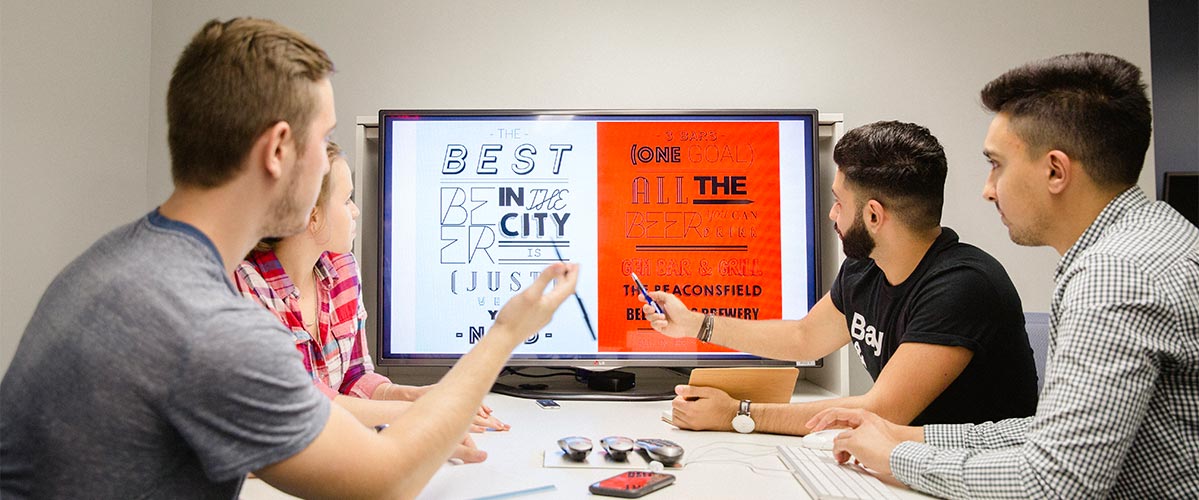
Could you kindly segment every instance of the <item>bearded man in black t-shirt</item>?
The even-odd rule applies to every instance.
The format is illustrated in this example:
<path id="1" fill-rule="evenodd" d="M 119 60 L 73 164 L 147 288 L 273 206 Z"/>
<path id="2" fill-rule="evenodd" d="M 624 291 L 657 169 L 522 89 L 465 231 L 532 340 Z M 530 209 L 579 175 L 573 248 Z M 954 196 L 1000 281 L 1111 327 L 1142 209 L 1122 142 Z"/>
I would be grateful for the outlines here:
<path id="1" fill-rule="evenodd" d="M 735 416 L 741 420 L 736 430 L 803 435 L 809 418 L 827 407 L 864 408 L 900 424 L 975 423 L 1032 415 L 1037 403 L 1037 377 L 1019 297 L 1005 270 L 993 257 L 973 246 L 960 242 L 954 230 L 940 226 L 947 163 L 942 146 L 925 126 L 891 121 L 874 123 L 851 130 L 835 145 L 834 160 L 839 167 L 832 185 L 834 203 L 829 215 L 840 238 L 847 258 L 830 290 L 801 320 L 752 321 L 721 317 L 711 318 L 690 309 L 676 297 L 664 292 L 650 292 L 665 314 L 643 307 L 653 329 L 672 337 L 694 337 L 751 354 L 786 360 L 808 360 L 822 357 L 849 343 L 876 383 L 865 395 L 804 403 L 771 404 L 736 401 L 723 391 L 708 387 L 679 386 L 673 405 L 673 424 L 691 430 L 732 430 Z"/>

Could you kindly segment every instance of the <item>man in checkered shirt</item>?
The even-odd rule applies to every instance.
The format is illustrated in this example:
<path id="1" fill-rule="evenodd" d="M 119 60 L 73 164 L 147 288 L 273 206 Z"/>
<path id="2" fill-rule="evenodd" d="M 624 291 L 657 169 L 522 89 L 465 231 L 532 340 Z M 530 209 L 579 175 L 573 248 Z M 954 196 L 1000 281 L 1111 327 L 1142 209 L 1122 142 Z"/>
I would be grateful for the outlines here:
<path id="1" fill-rule="evenodd" d="M 1199 230 L 1166 204 L 1151 201 L 1136 185 L 1150 138 L 1151 110 L 1138 67 L 1111 55 L 1081 53 L 1054 57 L 1011 70 L 983 87 L 982 102 L 995 114 L 984 143 L 984 154 L 992 167 L 982 195 L 995 204 L 1012 240 L 1019 245 L 1051 246 L 1063 256 L 1055 274 L 1048 358 L 1039 406 L 1034 417 L 974 425 L 897 426 L 863 410 L 831 409 L 814 416 L 808 427 L 851 426 L 836 439 L 834 453 L 843 462 L 851 456 L 876 471 L 891 474 L 916 490 L 944 497 L 965 498 L 1199 498 Z"/>

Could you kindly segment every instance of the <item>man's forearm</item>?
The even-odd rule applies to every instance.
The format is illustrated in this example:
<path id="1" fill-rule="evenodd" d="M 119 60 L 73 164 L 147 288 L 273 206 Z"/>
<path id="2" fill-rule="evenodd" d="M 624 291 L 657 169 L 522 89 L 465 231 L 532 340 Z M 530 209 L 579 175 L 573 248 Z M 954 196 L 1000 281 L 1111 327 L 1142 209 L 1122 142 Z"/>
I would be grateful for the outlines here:
<path id="1" fill-rule="evenodd" d="M 801 320 L 744 320 L 720 317 L 715 318 L 711 339 L 713 343 L 756 355 L 780 359 L 800 361 L 820 358 L 848 343 L 850 338 L 844 317 L 832 302 L 830 295 L 826 294 Z"/>
<path id="2" fill-rule="evenodd" d="M 996 422 L 987 422 L 980 424 L 940 424 L 927 426 L 925 433 L 928 443 L 935 446 L 976 449 L 996 449 L 1024 444 L 1032 417 L 1006 419 Z"/>
<path id="3" fill-rule="evenodd" d="M 825 409 L 835 407 L 858 408 L 862 407 L 855 397 L 849 397 L 801 403 L 777 404 L 751 404 L 751 415 L 755 422 L 755 431 L 775 434 L 804 435 L 811 430 L 804 424 L 816 414 Z"/>
<path id="4" fill-rule="evenodd" d="M 798 361 L 816 359 L 828 354 L 832 350 L 825 350 L 820 346 L 801 341 L 800 322 L 792 320 L 757 320 L 753 321 L 721 317 L 715 317 L 712 336 L 709 342 L 740 351 L 775 359 Z"/>
<path id="5" fill-rule="evenodd" d="M 778 404 L 751 404 L 751 415 L 755 418 L 755 431 L 778 434 L 805 435 L 811 431 L 805 424 L 815 415 L 828 408 L 860 408 L 868 410 L 902 426 L 901 434 L 904 440 L 919 442 L 924 442 L 924 428 L 920 426 L 907 426 L 907 421 L 897 422 L 892 418 L 888 418 L 887 413 L 874 407 L 870 399 L 864 396 L 829 399 L 802 403 Z"/>

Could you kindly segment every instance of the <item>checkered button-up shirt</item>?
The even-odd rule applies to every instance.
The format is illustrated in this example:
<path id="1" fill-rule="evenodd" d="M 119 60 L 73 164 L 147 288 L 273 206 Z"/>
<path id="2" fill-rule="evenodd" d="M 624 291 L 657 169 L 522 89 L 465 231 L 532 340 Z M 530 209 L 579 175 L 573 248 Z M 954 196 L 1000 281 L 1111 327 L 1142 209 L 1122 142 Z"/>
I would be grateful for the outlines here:
<path id="1" fill-rule="evenodd" d="M 254 251 L 234 272 L 235 284 L 243 295 L 254 300 L 275 314 L 291 331 L 305 366 L 317 387 L 331 398 L 341 394 L 369 399 L 379 385 L 389 382 L 388 378 L 375 372 L 368 350 L 365 329 L 366 312 L 362 302 L 358 269 L 353 254 L 323 253 L 315 267 L 319 308 L 317 326 L 319 335 L 315 338 L 306 330 L 303 319 L 305 311 L 300 310 L 300 292 L 282 267 L 274 253 Z"/>
<path id="2" fill-rule="evenodd" d="M 1061 260 L 1056 273 L 1045 381 L 1035 416 L 978 425 L 925 425 L 925 444 L 906 442 L 894 449 L 889 460 L 894 476 L 917 490 L 948 498 L 1199 498 L 1199 230 L 1165 204 L 1152 202 L 1135 186 L 1113 199 Z"/>

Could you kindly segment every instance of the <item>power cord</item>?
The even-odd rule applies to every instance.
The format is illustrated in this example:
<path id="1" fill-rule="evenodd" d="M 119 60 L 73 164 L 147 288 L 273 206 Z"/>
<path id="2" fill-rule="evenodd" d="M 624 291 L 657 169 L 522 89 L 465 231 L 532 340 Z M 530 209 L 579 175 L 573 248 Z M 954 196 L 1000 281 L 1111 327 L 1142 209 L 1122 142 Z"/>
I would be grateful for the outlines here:
<path id="1" fill-rule="evenodd" d="M 508 374 L 520 377 L 529 378 L 544 378 L 564 376 L 576 376 L 576 370 L 572 368 L 556 368 L 548 367 L 542 369 L 549 370 L 556 370 L 552 373 L 538 374 L 527 373 L 515 368 L 507 368 L 507 367 L 502 370 L 501 375 Z"/>
<path id="2" fill-rule="evenodd" d="M 735 454 L 743 457 L 758 458 L 770 456 L 777 456 L 777 448 L 773 445 L 754 443 L 721 441 L 708 443 L 694 448 L 691 452 L 692 459 L 686 461 L 684 466 L 695 464 L 735 464 L 744 466 L 756 474 L 768 476 L 791 476 L 789 469 L 780 469 L 761 467 L 748 460 L 740 460 L 722 457 L 703 458 L 718 452 L 726 452 Z M 755 452 L 742 451 L 734 447 L 746 447 L 769 448 L 763 451 Z"/>

